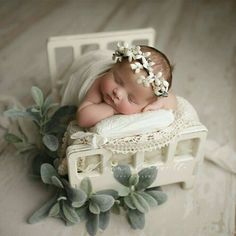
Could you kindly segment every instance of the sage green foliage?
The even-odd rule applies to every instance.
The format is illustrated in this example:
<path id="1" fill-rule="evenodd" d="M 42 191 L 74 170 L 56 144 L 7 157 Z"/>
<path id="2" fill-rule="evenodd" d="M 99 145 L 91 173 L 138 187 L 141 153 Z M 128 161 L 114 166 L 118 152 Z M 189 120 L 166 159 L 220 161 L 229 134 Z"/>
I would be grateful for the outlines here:
<path id="1" fill-rule="evenodd" d="M 26 136 L 22 130 L 20 130 L 20 135 L 8 133 L 4 136 L 6 141 L 15 145 L 21 153 L 26 152 L 30 153 L 34 156 L 34 160 L 32 164 L 33 175 L 40 176 L 40 168 L 43 163 L 49 163 L 53 164 L 56 158 L 58 158 L 57 152 L 60 146 L 61 142 L 63 136 L 69 121 L 75 119 L 75 115 L 77 108 L 76 106 L 66 106 L 58 107 L 58 104 L 54 103 L 51 96 L 45 97 L 42 91 L 37 87 L 33 86 L 31 90 L 31 94 L 35 103 L 35 104 L 24 109 L 13 108 L 5 112 L 5 116 L 6 115 L 12 118 L 25 118 L 30 119 L 37 128 L 38 133 L 34 134 L 39 138 L 39 142 L 35 143 L 31 143 L 31 140 L 28 140 Z"/>
<path id="2" fill-rule="evenodd" d="M 118 192 L 114 190 L 110 189 L 96 192 L 95 194 L 93 191 L 91 182 L 89 178 L 85 178 L 81 181 L 80 186 L 80 187 L 87 195 L 87 200 L 85 204 L 81 209 L 81 213 L 80 212 L 80 207 L 78 210 L 78 214 L 82 214 L 81 216 L 86 220 L 86 226 L 87 230 L 90 235 L 96 235 L 97 232 L 99 228 L 103 230 L 105 230 L 109 223 L 111 209 L 115 202 L 118 197 Z"/>
<path id="3" fill-rule="evenodd" d="M 50 96 L 45 98 L 41 90 L 36 87 L 32 87 L 31 92 L 35 104 L 22 110 L 17 108 L 11 109 L 5 112 L 5 115 L 15 118 L 26 118 L 31 120 L 36 126 L 38 131 L 39 143 L 31 143 L 21 129 L 19 134 L 7 133 L 4 138 L 10 143 L 14 144 L 22 152 L 31 152 L 35 155 L 32 163 L 33 173 L 40 176 L 41 179 L 45 184 L 53 186 L 56 190 L 53 196 L 40 208 L 28 218 L 28 223 L 33 224 L 47 217 L 54 217 L 62 219 L 67 226 L 73 225 L 85 220 L 87 230 L 90 235 L 96 235 L 98 229 L 105 230 L 109 223 L 111 211 L 115 214 L 119 214 L 122 207 L 126 212 L 127 219 L 133 229 L 143 229 L 145 224 L 145 215 L 151 207 L 163 204 L 167 199 L 167 195 L 162 191 L 160 187 L 150 187 L 158 175 L 156 167 L 145 168 L 136 173 L 132 173 L 128 165 L 119 165 L 113 168 L 113 173 L 114 177 L 124 188 L 120 195 L 116 190 L 110 189 L 93 192 L 92 184 L 89 178 L 84 178 L 81 182 L 79 188 L 72 188 L 69 183 L 67 178 L 60 176 L 55 168 L 58 166 L 58 157 L 57 152 L 60 147 L 63 135 L 70 120 L 74 120 L 77 107 L 73 106 L 65 106 L 53 109 L 56 105 Z"/>
<path id="4" fill-rule="evenodd" d="M 157 168 L 153 166 L 151 167 L 145 168 L 141 170 L 137 173 L 132 174 L 129 166 L 125 165 L 118 165 L 113 168 L 113 173 L 115 178 L 119 183 L 123 185 L 126 191 L 124 191 L 125 195 L 119 198 L 120 202 L 120 206 L 124 208 L 127 214 L 128 221 L 133 229 L 143 229 L 145 225 L 145 214 L 149 211 L 150 207 L 154 207 L 163 203 L 167 200 L 167 195 L 163 192 L 162 192 L 160 187 L 156 187 L 148 188 L 153 183 L 157 176 Z"/>
<path id="5" fill-rule="evenodd" d="M 105 230 L 108 225 L 110 218 L 110 212 L 112 207 L 116 200 L 119 196 L 117 191 L 111 189 L 99 191 L 95 193 L 93 191 L 91 182 L 89 178 L 84 178 L 81 182 L 80 187 L 75 189 L 70 186 L 67 180 L 59 175 L 57 171 L 52 165 L 48 163 L 41 164 L 41 177 L 42 181 L 46 184 L 52 185 L 57 188 L 56 194 L 47 202 L 31 216 L 30 216 L 27 223 L 36 223 L 44 218 L 48 216 L 60 218 L 64 221 L 66 225 L 72 225 L 78 223 L 83 220 L 85 220 L 88 233 L 91 235 L 96 235 L 98 228 Z"/>

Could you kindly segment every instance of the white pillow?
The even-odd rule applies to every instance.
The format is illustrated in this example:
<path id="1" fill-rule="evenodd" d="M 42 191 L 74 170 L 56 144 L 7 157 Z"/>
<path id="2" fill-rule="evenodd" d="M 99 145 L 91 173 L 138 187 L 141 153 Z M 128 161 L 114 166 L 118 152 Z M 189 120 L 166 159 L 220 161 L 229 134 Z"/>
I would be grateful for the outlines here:
<path id="1" fill-rule="evenodd" d="M 94 126 L 89 129 L 90 132 L 96 133 L 106 138 L 121 138 L 136 135 L 143 134 L 151 132 L 158 131 L 165 128 L 171 124 L 174 120 L 174 115 L 172 110 L 167 110 L 161 109 L 154 111 L 148 111 L 143 113 L 139 113 L 131 115 L 115 115 L 111 117 L 105 119 L 101 121 Z"/>

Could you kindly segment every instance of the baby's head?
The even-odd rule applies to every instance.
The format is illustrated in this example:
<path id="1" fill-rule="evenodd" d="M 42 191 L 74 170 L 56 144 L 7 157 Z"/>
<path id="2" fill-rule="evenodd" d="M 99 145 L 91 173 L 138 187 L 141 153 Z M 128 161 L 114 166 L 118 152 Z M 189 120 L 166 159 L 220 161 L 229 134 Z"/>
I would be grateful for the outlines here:
<path id="1" fill-rule="evenodd" d="M 149 54 L 142 54 L 148 52 L 152 53 L 146 58 L 134 59 L 129 61 L 128 57 L 122 56 L 113 66 L 110 70 L 101 77 L 100 89 L 105 102 L 113 107 L 118 113 L 125 114 L 132 114 L 142 112 L 145 107 L 158 99 L 158 96 L 168 96 L 168 90 L 171 86 L 172 78 L 171 66 L 166 56 L 161 52 L 149 46 L 140 46 L 140 53 L 144 56 Z M 134 66 L 140 67 L 140 64 L 142 68 L 140 70 Z M 149 62 L 149 65 L 145 64 L 145 62 Z M 167 81 L 168 83 L 164 82 L 164 86 L 162 81 Z M 153 66 L 151 62 L 155 63 Z"/>

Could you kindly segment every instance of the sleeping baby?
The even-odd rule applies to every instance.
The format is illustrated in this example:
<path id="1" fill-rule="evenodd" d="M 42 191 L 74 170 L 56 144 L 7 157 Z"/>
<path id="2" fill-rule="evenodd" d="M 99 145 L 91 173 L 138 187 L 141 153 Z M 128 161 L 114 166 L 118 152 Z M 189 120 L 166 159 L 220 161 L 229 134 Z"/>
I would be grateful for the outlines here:
<path id="1" fill-rule="evenodd" d="M 96 79 L 88 90 L 84 98 L 78 108 L 76 117 L 77 117 L 78 126 L 86 128 L 96 125 L 99 121 L 117 114 L 123 114 L 128 115 L 152 110 L 165 109 L 175 110 L 177 106 L 177 100 L 171 89 L 172 75 L 172 71 L 170 63 L 167 57 L 161 52 L 153 47 L 145 46 L 139 46 L 129 47 L 127 43 L 121 44 L 118 43 L 117 48 L 113 55 L 113 59 L 115 62 L 110 69 L 107 70 Z"/>

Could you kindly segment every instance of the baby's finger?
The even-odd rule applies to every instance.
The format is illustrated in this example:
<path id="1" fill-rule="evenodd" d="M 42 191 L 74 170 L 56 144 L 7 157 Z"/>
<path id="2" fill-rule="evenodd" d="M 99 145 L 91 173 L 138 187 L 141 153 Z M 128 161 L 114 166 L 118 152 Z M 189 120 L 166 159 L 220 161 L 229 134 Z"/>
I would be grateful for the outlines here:
<path id="1" fill-rule="evenodd" d="M 146 106 L 143 110 L 143 112 L 150 111 L 154 110 L 152 106 L 153 105 L 150 105 Z"/>

